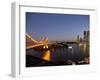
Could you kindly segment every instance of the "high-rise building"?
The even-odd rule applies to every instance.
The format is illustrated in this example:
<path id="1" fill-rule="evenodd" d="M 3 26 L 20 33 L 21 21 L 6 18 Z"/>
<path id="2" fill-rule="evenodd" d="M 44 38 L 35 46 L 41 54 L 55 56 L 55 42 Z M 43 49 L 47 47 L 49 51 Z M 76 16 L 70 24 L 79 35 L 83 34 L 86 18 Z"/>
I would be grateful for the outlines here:
<path id="1" fill-rule="evenodd" d="M 83 40 L 86 42 L 90 41 L 89 40 L 89 31 L 84 31 L 83 36 Z"/>
<path id="2" fill-rule="evenodd" d="M 78 34 L 77 36 L 77 42 L 81 41 L 80 40 L 80 38 Z"/>

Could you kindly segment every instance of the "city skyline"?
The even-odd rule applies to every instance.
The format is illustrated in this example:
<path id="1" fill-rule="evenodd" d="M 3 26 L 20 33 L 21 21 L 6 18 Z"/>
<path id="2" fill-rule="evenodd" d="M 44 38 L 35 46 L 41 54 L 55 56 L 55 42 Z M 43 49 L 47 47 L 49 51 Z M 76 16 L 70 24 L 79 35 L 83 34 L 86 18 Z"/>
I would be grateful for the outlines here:
<path id="1" fill-rule="evenodd" d="M 39 40 L 43 37 L 48 37 L 50 41 L 54 41 L 58 40 L 59 41 L 64 40 L 62 41 L 71 40 L 75 40 L 77 37 L 78 34 L 80 37 L 83 37 L 83 31 L 85 30 L 89 30 L 89 15 L 84 15 L 68 14 L 59 14 L 43 13 L 38 13 L 26 12 L 26 33 L 27 33 L 31 34 L 34 39 Z"/>

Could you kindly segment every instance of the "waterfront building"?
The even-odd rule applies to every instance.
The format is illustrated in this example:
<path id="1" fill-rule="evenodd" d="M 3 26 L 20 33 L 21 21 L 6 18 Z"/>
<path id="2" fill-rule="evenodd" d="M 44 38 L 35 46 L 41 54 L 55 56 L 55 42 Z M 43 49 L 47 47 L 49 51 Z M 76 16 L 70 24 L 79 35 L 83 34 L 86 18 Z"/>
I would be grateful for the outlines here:
<path id="1" fill-rule="evenodd" d="M 89 42 L 89 31 L 84 31 L 83 36 L 83 41 L 85 42 Z"/>

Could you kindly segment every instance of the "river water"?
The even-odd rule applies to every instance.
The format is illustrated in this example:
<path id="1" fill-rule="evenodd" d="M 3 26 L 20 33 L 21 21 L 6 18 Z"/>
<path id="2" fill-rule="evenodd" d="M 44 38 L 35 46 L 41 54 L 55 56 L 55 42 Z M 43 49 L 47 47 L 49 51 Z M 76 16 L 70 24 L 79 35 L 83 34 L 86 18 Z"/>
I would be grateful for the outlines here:
<path id="1" fill-rule="evenodd" d="M 69 60 L 74 61 L 82 61 L 84 58 L 84 53 L 82 49 L 76 44 L 69 44 L 67 45 L 71 47 L 70 48 L 62 47 L 64 48 L 59 48 L 48 50 L 40 51 L 36 51 L 33 49 L 31 49 L 27 51 L 26 52 L 27 55 L 35 56 L 35 57 L 48 61 L 55 62 L 53 63 L 59 62 L 57 63 L 61 62 L 65 61 L 65 62 Z"/>

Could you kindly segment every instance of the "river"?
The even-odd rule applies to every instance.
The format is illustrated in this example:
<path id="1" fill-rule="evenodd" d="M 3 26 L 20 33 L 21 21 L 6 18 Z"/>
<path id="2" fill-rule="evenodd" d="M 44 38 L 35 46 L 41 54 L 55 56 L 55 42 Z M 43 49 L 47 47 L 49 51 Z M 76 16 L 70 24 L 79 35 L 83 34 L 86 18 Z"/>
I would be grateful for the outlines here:
<path id="1" fill-rule="evenodd" d="M 31 50 L 26 51 L 26 55 L 30 55 L 35 57 L 39 59 L 41 59 L 52 62 L 57 64 L 58 63 L 63 64 L 64 61 L 64 63 L 70 61 L 68 62 L 73 61 L 74 62 L 78 61 L 82 61 L 84 58 L 84 53 L 82 49 L 77 45 L 79 44 L 68 44 L 69 48 L 64 47 L 60 48 L 53 49 L 41 51 L 36 51 L 33 49 L 29 49 Z M 27 64 L 30 62 L 28 61 L 26 64 Z M 33 62 L 34 64 L 34 59 Z M 26 60 L 27 62 L 27 59 Z"/>

